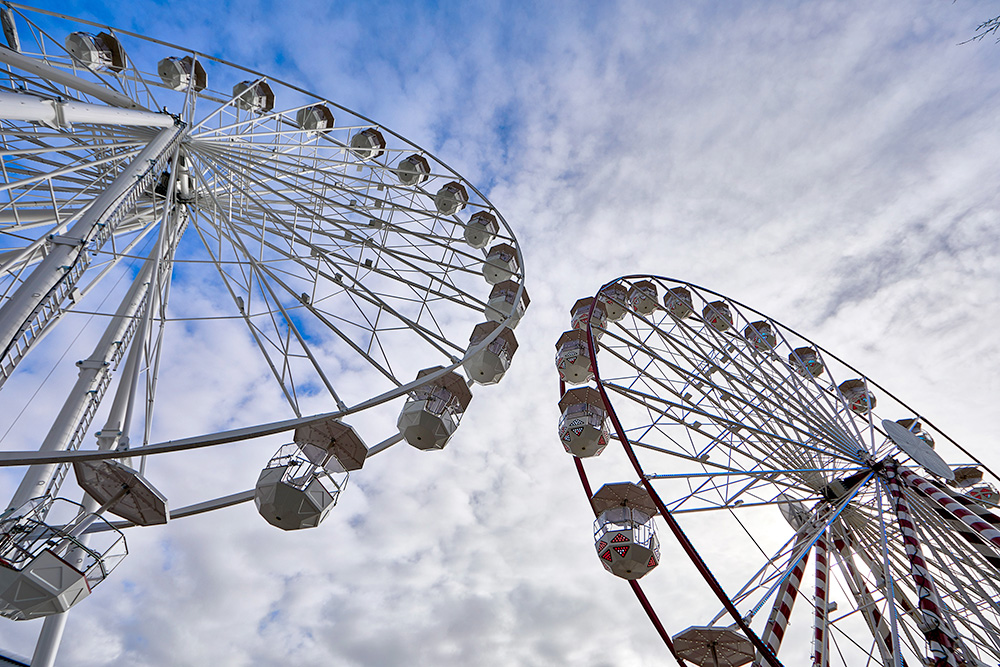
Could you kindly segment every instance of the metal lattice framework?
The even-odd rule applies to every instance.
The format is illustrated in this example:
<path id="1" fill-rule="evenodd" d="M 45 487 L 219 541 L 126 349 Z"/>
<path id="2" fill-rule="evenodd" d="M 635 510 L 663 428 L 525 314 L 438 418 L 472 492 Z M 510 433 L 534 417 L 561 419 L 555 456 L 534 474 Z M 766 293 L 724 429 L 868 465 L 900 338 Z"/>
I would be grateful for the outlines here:
<path id="1" fill-rule="evenodd" d="M 627 276 L 605 285 L 573 324 L 586 333 L 586 349 L 578 353 L 564 344 L 557 357 L 561 377 L 577 384 L 593 379 L 603 401 L 611 442 L 603 456 L 574 459 L 588 497 L 595 483 L 631 481 L 644 487 L 658 511 L 653 523 L 663 522 L 716 595 L 684 609 L 692 627 L 672 637 L 657 614 L 657 606 L 676 593 L 661 583 L 662 570 L 627 578 L 678 664 L 712 665 L 712 651 L 736 647 L 744 657 L 724 664 L 755 664 L 818 665 L 995 665 L 1000 659 L 1000 515 L 995 475 L 982 463 L 875 382 L 819 346 L 763 314 L 711 290 L 659 276 Z M 561 431 L 569 450 L 572 437 L 565 411 Z"/>
<path id="2" fill-rule="evenodd" d="M 0 47 L 0 381 L 5 397 L 0 434 L 31 433 L 34 443 L 12 435 L 0 464 L 29 467 L 4 519 L 41 522 L 76 462 L 129 458 L 142 474 L 128 477 L 132 496 L 151 488 L 144 478 L 147 455 L 245 441 L 294 430 L 300 453 L 280 459 L 283 473 L 307 493 L 338 495 L 341 487 L 309 487 L 302 471 L 325 478 L 354 469 L 367 457 L 405 440 L 423 449 L 443 447 L 469 402 L 472 380 L 491 385 L 502 377 L 516 346 L 512 331 L 527 304 L 520 248 L 511 230 L 483 194 L 445 164 L 385 127 L 300 88 L 189 49 L 62 15 L 7 3 L 0 12 L 6 43 Z M 156 408 L 169 403 L 159 372 L 179 346 L 216 337 L 230 339 L 257 351 L 244 362 L 262 378 L 261 391 L 285 403 L 284 416 L 267 422 L 254 415 L 230 415 L 237 428 L 211 433 L 166 429 L 173 439 L 164 443 Z M 173 519 L 252 500 L 254 490 L 215 497 L 169 513 Z M 57 397 L 46 424 L 21 422 L 35 396 Z M 87 520 L 65 549 L 88 549 L 81 535 L 131 526 Z M 38 655 L 32 664 L 51 664 L 60 630 L 52 630 Z M 115 511 L 119 496 L 85 500 L 85 512 Z M 321 506 L 305 525 L 315 525 L 329 506 Z M 404 402 L 409 422 L 395 424 Z M 67 516 L 64 533 L 83 519 Z M 97 448 L 87 435 L 98 428 Z M 356 420 L 357 433 L 340 420 Z M 320 425 L 302 437 L 298 429 Z"/>

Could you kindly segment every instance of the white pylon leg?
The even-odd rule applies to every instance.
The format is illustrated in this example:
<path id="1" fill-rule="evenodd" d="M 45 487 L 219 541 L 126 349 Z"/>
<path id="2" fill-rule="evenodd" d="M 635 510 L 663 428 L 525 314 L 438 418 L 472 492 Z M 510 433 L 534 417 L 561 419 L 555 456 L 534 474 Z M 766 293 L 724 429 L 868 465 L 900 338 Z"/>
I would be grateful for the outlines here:
<path id="1" fill-rule="evenodd" d="M 156 260 L 155 256 L 147 259 L 90 357 L 78 363 L 80 369 L 78 378 L 55 421 L 40 446 L 40 451 L 61 451 L 66 449 L 76 434 L 89 406 L 103 394 L 103 389 L 110 380 L 111 366 L 120 358 L 135 329 L 135 322 L 148 295 L 150 277 Z M 18 507 L 32 498 L 43 495 L 57 464 L 40 464 L 29 467 L 8 507 Z"/>
<path id="2" fill-rule="evenodd" d="M 68 616 L 68 611 L 46 617 L 43 622 L 43 626 L 40 634 L 29 667 L 53 667 Z"/>
<path id="3" fill-rule="evenodd" d="M 34 323 L 44 327 L 43 319 L 58 310 L 61 293 L 68 292 L 76 278 L 82 271 L 74 272 L 73 267 L 79 262 L 88 262 L 87 245 L 92 241 L 102 244 L 115 231 L 118 212 L 124 208 L 123 203 L 132 203 L 159 172 L 169 150 L 183 135 L 184 127 L 172 126 L 161 130 L 139 154 L 93 202 L 66 234 L 54 237 L 50 251 L 0 309 L 0 362 L 6 371 L 0 374 L 0 384 L 6 379 L 18 359 L 22 357 L 35 338 L 23 339 L 23 335 Z M 18 340 L 22 340 L 21 350 L 16 358 L 11 354 Z"/>

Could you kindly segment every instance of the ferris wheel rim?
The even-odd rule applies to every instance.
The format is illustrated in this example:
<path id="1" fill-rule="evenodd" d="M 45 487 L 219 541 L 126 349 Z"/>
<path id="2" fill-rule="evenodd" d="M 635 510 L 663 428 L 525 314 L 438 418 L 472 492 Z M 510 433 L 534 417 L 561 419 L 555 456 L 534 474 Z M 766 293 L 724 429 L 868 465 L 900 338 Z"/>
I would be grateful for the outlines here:
<path id="1" fill-rule="evenodd" d="M 323 97 L 296 84 L 290 83 L 257 70 L 252 69 L 203 52 L 170 42 L 146 36 L 135 32 L 110 25 L 12 1 L 5 3 L 10 6 L 66 20 L 70 20 L 97 28 L 105 28 L 137 39 L 180 50 L 233 69 L 240 70 L 265 80 L 271 81 L 307 96 L 312 97 L 315 101 L 327 103 L 358 118 L 408 144 L 418 151 L 434 158 L 435 162 L 446 168 L 449 172 L 461 179 L 464 184 L 484 201 L 490 204 L 489 200 L 475 184 L 464 178 L 443 160 L 421 146 L 404 137 L 392 129 L 366 116 L 330 99 Z M 499 209 L 491 206 L 490 210 L 501 224 L 508 232 L 508 237 L 514 239 L 514 234 Z M 524 265 L 519 243 L 515 247 L 522 269 Z M 517 299 L 523 290 L 523 281 Z M 196 96 L 201 92 L 191 90 Z"/>
<path id="2" fill-rule="evenodd" d="M 182 52 L 217 64 L 225 68 L 242 72 L 263 81 L 267 81 L 302 94 L 309 101 L 291 109 L 305 108 L 311 103 L 322 103 L 346 113 L 364 126 L 376 127 L 404 145 L 404 149 L 394 148 L 396 152 L 411 150 L 432 159 L 441 175 L 452 177 L 466 187 L 481 201 L 481 205 L 493 215 L 500 229 L 500 240 L 510 240 L 517 265 L 522 267 L 515 276 L 517 282 L 515 303 L 526 297 L 524 279 L 522 247 L 515 241 L 513 233 L 503 216 L 473 183 L 466 179 L 439 158 L 396 132 L 336 102 L 298 86 L 250 68 L 173 43 L 144 36 L 133 31 L 116 28 L 110 25 L 12 2 L 12 7 L 97 28 L 104 28 L 114 33 Z M 424 381 L 430 381 L 456 370 L 466 361 L 489 346 L 501 333 L 498 329 L 468 348 L 457 344 L 441 370 Z M 348 412 L 354 412 L 383 403 L 406 393 L 419 383 L 415 381 L 404 381 L 375 396 L 352 401 L 343 407 Z M 129 74 L 149 88 L 167 88 L 155 79 L 144 79 L 144 73 L 133 64 Z M 217 104 L 212 90 L 201 91 L 189 85 L 185 96 L 203 97 Z M 280 119 L 290 110 L 282 108 L 267 112 L 264 116 Z M 516 319 L 514 313 L 502 315 L 501 326 L 509 325 Z M 117 88 L 104 77 L 98 74 L 101 85 L 117 93 Z M 29 56 L 46 62 L 49 56 L 41 54 Z M 242 120 L 235 124 L 257 124 L 261 121 Z M 95 70 L 77 63 L 73 67 L 83 66 L 86 71 L 96 74 Z M 19 10 L 19 15 L 26 20 L 31 20 Z M 381 169 L 392 170 L 387 162 Z M 302 129 L 295 127 L 291 131 L 302 133 Z M 202 126 L 202 122 L 192 129 Z M 484 251 L 470 250 L 474 253 Z"/>
<path id="3" fill-rule="evenodd" d="M 593 373 L 593 378 L 601 395 L 602 400 L 607 413 L 607 418 L 611 421 L 618 439 L 621 443 L 625 452 L 628 457 L 637 476 L 639 481 L 650 495 L 650 497 L 657 506 L 659 512 L 664 519 L 670 525 L 675 537 L 677 537 L 677 533 L 673 529 L 673 511 L 669 509 L 666 502 L 661 498 L 659 493 L 650 480 L 658 476 L 654 475 L 648 475 L 645 470 L 633 446 L 633 443 L 626 430 L 621 423 L 611 396 L 600 374 L 600 351 L 605 348 L 598 341 L 600 335 L 609 336 L 608 331 L 611 327 L 611 323 L 609 322 L 606 329 L 596 332 L 593 318 L 595 307 L 598 307 L 598 301 L 600 296 L 605 289 L 622 282 L 635 284 L 637 282 L 644 279 L 662 281 L 659 283 L 665 287 L 670 284 L 680 286 L 692 287 L 697 290 L 701 297 L 707 302 L 706 294 L 718 297 L 728 303 L 738 306 L 744 310 L 739 315 L 748 322 L 754 319 L 746 314 L 751 313 L 756 316 L 760 316 L 765 322 L 776 325 L 780 330 L 794 334 L 800 341 L 804 341 L 808 344 L 813 346 L 822 353 L 822 357 L 837 361 L 843 369 L 855 372 L 862 377 L 867 384 L 865 386 L 877 387 L 886 396 L 892 399 L 896 405 L 910 411 L 910 414 L 916 415 L 920 422 L 933 426 L 931 422 L 920 413 L 914 410 L 902 401 L 897 398 L 880 385 L 875 382 L 849 364 L 804 336 L 757 310 L 711 289 L 704 288 L 689 282 L 666 277 L 646 274 L 632 274 L 627 276 L 623 276 L 609 282 L 604 285 L 597 291 L 590 305 L 587 320 L 586 329 L 589 355 Z M 941 431 L 935 427 L 934 431 L 935 435 L 943 435 L 950 445 L 969 458 L 969 460 L 992 475 L 995 481 L 996 477 L 988 467 L 981 462 L 973 455 L 956 443 L 949 437 Z M 590 484 L 587 479 L 582 460 L 576 457 L 576 463 L 578 471 L 586 493 L 590 494 Z M 957 540 L 958 547 L 968 552 L 970 547 L 959 540 L 951 527 L 945 526 L 948 535 L 951 535 L 953 540 Z M 716 592 L 731 602 L 732 598 L 719 588 Z M 893 610 L 893 623 L 895 623 L 895 604 L 888 603 L 889 608 Z M 842 510 L 848 507 L 851 498 L 847 498 L 842 505 Z M 722 611 L 712 623 L 714 625 L 720 616 L 724 615 L 726 611 Z M 624 357 L 616 359 L 613 356 L 612 359 L 620 362 L 629 363 L 624 361 Z M 652 620 L 654 611 L 653 613 L 648 607 L 646 610 Z M 639 366 L 633 366 L 634 371 L 643 372 Z M 561 383 L 561 394 L 565 393 L 565 385 Z M 864 482 L 857 487 L 858 492 L 865 486 Z M 921 509 L 925 516 L 928 511 L 929 513 L 932 509 Z M 968 629 L 970 626 L 963 620 L 963 628 Z M 760 652 L 758 655 L 769 657 L 767 652 Z M 954 601 L 955 596 L 949 593 L 949 600 Z M 802 553 L 808 556 L 810 546 Z M 647 607 L 642 598 L 637 594 L 644 607 Z M 895 576 L 907 576 L 897 570 L 898 574 Z M 906 491 L 907 494 L 912 495 L 916 491 Z M 876 493 L 878 499 L 884 496 L 880 493 Z M 739 619 L 739 614 L 731 614 L 735 618 Z M 744 633 L 748 638 L 753 639 L 750 634 Z M 869 476 L 869 480 L 874 477 L 874 472 Z M 711 587 L 712 583 L 706 578 L 706 580 Z M 967 601 L 967 604 L 973 604 L 973 601 Z M 833 629 L 840 629 L 835 626 L 831 625 Z M 943 584 L 947 587 L 953 584 Z M 641 319 L 643 317 L 638 315 L 636 317 Z M 943 542 L 936 542 L 937 546 Z M 892 639 L 895 641 L 895 634 Z M 704 571 L 701 575 L 705 576 Z M 892 567 L 898 567 L 897 564 Z M 686 554 L 691 557 L 690 553 Z M 626 307 L 626 311 L 630 310 Z M 887 435 L 883 434 L 887 439 Z M 935 540 L 939 539 L 935 536 Z M 870 650 L 874 651 L 874 647 Z M 749 587 L 749 580 L 747 584 Z"/>
<path id="4" fill-rule="evenodd" d="M 596 303 L 596 297 L 606 288 L 613 285 L 620 280 L 651 279 L 682 285 L 688 285 L 704 292 L 711 294 L 764 317 L 779 327 L 794 334 L 822 353 L 822 357 L 832 359 L 865 379 L 868 385 L 893 398 L 898 404 L 907 409 L 921 421 L 934 427 L 936 432 L 945 437 L 949 443 L 998 480 L 1000 475 L 953 439 L 926 416 L 890 392 L 882 385 L 837 355 L 782 322 L 735 299 L 719 292 L 692 282 L 657 274 L 629 274 L 621 276 L 602 285 L 595 293 L 595 303 L 591 307 L 591 314 Z M 586 330 L 589 344 L 594 338 L 589 320 Z M 596 356 L 592 356 L 596 376 L 598 360 Z M 596 349 L 590 349 L 591 353 L 595 353 Z"/>

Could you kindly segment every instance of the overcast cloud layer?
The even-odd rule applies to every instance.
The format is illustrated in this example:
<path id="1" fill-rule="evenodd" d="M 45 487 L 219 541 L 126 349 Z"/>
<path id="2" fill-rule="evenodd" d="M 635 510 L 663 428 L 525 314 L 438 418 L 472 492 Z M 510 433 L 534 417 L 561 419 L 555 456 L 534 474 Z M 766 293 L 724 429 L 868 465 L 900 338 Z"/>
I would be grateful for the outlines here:
<path id="1" fill-rule="evenodd" d="M 749 304 L 824 345 L 917 408 L 986 463 L 1000 463 L 992 425 L 999 413 L 1000 249 L 998 178 L 1000 171 L 1000 44 L 959 44 L 997 10 L 986 2 L 920 0 L 909 3 L 832 2 L 576 3 L 278 3 L 153 3 L 49 2 L 46 6 L 191 47 L 296 83 L 374 119 L 434 153 L 483 190 L 515 231 L 524 251 L 531 308 L 516 333 L 522 345 L 507 378 L 496 388 L 480 388 L 458 434 L 444 453 L 428 454 L 400 446 L 368 463 L 320 529 L 282 535 L 247 505 L 128 534 L 130 555 L 108 581 L 70 615 L 60 665 L 526 665 L 655 665 L 669 657 L 626 585 L 604 572 L 593 552 L 590 513 L 571 464 L 556 438 L 558 383 L 551 357 L 573 302 L 621 274 L 652 273 L 695 282 Z M 202 340 L 199 347 L 182 346 L 163 371 L 164 382 L 187 383 L 206 358 L 233 370 L 226 377 L 198 377 L 206 392 L 164 414 L 208 430 L 266 419 L 276 398 L 240 372 L 240 348 L 221 350 Z M 197 499 L 206 487 L 226 492 L 248 487 L 277 441 L 226 449 L 194 458 L 180 455 L 150 464 L 150 477 Z M 683 617 L 684 600 L 704 593 L 684 587 L 667 562 L 655 598 L 671 632 L 705 620 Z M 30 656 L 40 623 L 0 623 L 0 646 Z"/>

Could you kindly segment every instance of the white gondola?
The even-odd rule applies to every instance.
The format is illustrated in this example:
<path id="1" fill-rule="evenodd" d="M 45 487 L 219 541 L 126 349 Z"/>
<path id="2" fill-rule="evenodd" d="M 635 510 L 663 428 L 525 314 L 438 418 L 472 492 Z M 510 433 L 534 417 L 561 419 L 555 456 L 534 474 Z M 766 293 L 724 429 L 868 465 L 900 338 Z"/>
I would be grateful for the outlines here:
<path id="1" fill-rule="evenodd" d="M 382 155 L 386 146 L 386 140 L 380 131 L 374 128 L 367 128 L 354 134 L 350 141 L 351 151 L 355 156 L 362 160 L 372 160 Z"/>
<path id="2" fill-rule="evenodd" d="M 462 416 L 467 409 L 472 398 L 472 394 L 464 378 L 456 372 L 450 372 L 433 381 L 419 386 L 411 392 L 399 415 L 397 426 L 407 443 L 420 450 L 442 450 L 458 428 Z M 417 379 L 441 370 L 441 365 L 418 372 Z"/>
<path id="3" fill-rule="evenodd" d="M 207 86 L 207 75 L 201 63 L 190 56 L 185 56 L 184 58 L 168 57 L 159 61 L 157 69 L 158 74 L 166 86 L 175 90 L 185 90 L 190 85 L 196 92 L 204 90 Z"/>
<path id="4" fill-rule="evenodd" d="M 464 185 L 456 181 L 451 181 L 440 188 L 434 197 L 434 203 L 437 211 L 442 215 L 453 215 L 465 208 L 469 200 L 468 192 Z"/>
<path id="5" fill-rule="evenodd" d="M 556 351 L 555 364 L 561 380 L 569 384 L 582 384 L 590 381 L 594 376 L 594 370 L 589 350 L 586 332 L 574 329 L 563 333 L 556 343 Z"/>
<path id="6" fill-rule="evenodd" d="M 727 330 L 733 326 L 733 318 L 730 310 L 727 304 L 723 301 L 719 300 L 706 304 L 702 312 L 704 321 L 713 328 L 721 332 Z"/>
<path id="7" fill-rule="evenodd" d="M 799 374 L 805 377 L 817 377 L 824 371 L 824 365 L 817 351 L 810 347 L 801 347 L 793 350 L 788 357 L 789 362 L 793 369 Z"/>
<path id="8" fill-rule="evenodd" d="M 128 553 L 123 534 L 96 513 L 87 513 L 81 505 L 63 499 L 37 498 L 6 514 L 0 525 L 0 616 L 18 620 L 34 619 L 64 612 L 89 595 L 93 587 L 101 583 Z M 85 543 L 80 539 L 88 528 L 100 528 Z M 45 522 L 61 516 L 69 519 L 64 523 L 51 525 Z"/>
<path id="9" fill-rule="evenodd" d="M 487 282 L 494 285 L 511 279 L 519 271 L 519 265 L 515 248 L 511 244 L 502 243 L 494 246 L 489 250 L 483 265 L 483 275 Z"/>
<path id="10" fill-rule="evenodd" d="M 94 70 L 107 70 L 117 73 L 123 71 L 126 65 L 125 51 L 116 37 L 106 32 L 102 32 L 96 35 L 84 32 L 72 32 L 65 39 L 66 48 L 76 61 L 88 68 Z"/>
<path id="11" fill-rule="evenodd" d="M 484 348 L 464 361 L 463 366 L 469 378 L 480 384 L 486 385 L 498 383 L 509 368 L 513 356 L 517 350 L 518 344 L 515 336 L 511 329 L 496 322 L 490 321 L 475 325 L 470 340 L 469 349 L 477 345 L 493 333 L 500 326 L 501 332 Z"/>
<path id="12" fill-rule="evenodd" d="M 350 472 L 362 468 L 367 454 L 367 448 L 361 438 L 352 427 L 336 419 L 332 418 L 300 426 L 294 430 L 293 440 L 310 462 L 332 473 Z"/>
<path id="13" fill-rule="evenodd" d="M 627 293 L 627 299 L 632 309 L 643 315 L 648 315 L 654 312 L 657 307 L 657 289 L 654 283 L 644 279 L 633 284 Z"/>
<path id="14" fill-rule="evenodd" d="M 927 445 L 933 449 L 935 446 L 935 442 L 933 437 L 923 429 L 921 422 L 913 418 L 907 418 L 905 419 L 897 420 L 897 423 L 906 428 L 919 438 L 924 441 Z"/>
<path id="15" fill-rule="evenodd" d="M 234 85 L 232 91 L 235 107 L 256 113 L 267 113 L 273 110 L 275 102 L 275 97 L 270 85 L 263 81 L 243 81 Z"/>
<path id="16" fill-rule="evenodd" d="M 133 524 L 145 526 L 164 524 L 169 521 L 169 511 L 166 499 L 155 487 L 138 472 L 118 461 L 110 460 L 76 462 L 74 469 L 78 485 L 106 511 L 121 517 Z"/>
<path id="17" fill-rule="evenodd" d="M 976 466 L 966 466 L 954 468 L 954 486 L 961 488 L 965 488 L 972 487 L 982 482 L 984 478 L 983 470 Z"/>
<path id="18" fill-rule="evenodd" d="M 510 316 L 510 320 L 506 324 L 512 329 L 517 326 L 530 302 L 526 289 L 521 291 L 521 298 L 515 306 L 515 302 L 520 285 L 513 281 L 503 281 L 494 285 L 486 305 L 485 314 L 488 320 L 502 322 Z"/>
<path id="19" fill-rule="evenodd" d="M 616 282 L 602 288 L 598 296 L 604 308 L 605 313 L 609 321 L 618 321 L 623 318 L 627 310 L 627 292 L 624 286 L 620 282 Z"/>
<path id="20" fill-rule="evenodd" d="M 580 387 L 566 391 L 558 403 L 561 413 L 558 429 L 560 439 L 567 452 L 581 458 L 597 456 L 604 450 L 610 439 L 604 403 L 599 392 L 591 387 Z"/>
<path id="21" fill-rule="evenodd" d="M 314 453 L 296 443 L 282 446 L 262 471 L 256 483 L 254 501 L 259 513 L 271 524 L 284 530 L 296 530 L 318 526 L 336 503 L 348 479 L 348 472 L 331 472 L 324 465 L 311 459 L 309 455 Z"/>
<path id="22" fill-rule="evenodd" d="M 402 159 L 393 171 L 401 184 L 405 186 L 416 186 L 426 181 L 430 173 L 430 165 L 426 158 L 418 154 L 414 153 Z"/>
<path id="23" fill-rule="evenodd" d="M 673 637 L 674 650 L 680 658 L 694 665 L 725 667 L 739 667 L 751 663 L 756 655 L 756 650 L 752 642 L 736 626 L 690 626 Z"/>
<path id="24" fill-rule="evenodd" d="M 777 339 L 772 327 L 767 321 L 758 321 L 748 324 L 743 330 L 743 335 L 759 352 L 766 352 L 772 349 L 776 345 Z"/>
<path id="25" fill-rule="evenodd" d="M 598 300 L 596 303 L 594 297 L 587 297 L 578 300 L 570 310 L 571 318 L 571 328 L 583 331 L 587 330 L 588 324 L 592 324 L 592 331 L 595 338 L 599 338 L 603 333 L 607 323 L 607 319 L 602 302 Z"/>
<path id="26" fill-rule="evenodd" d="M 472 215 L 464 230 L 464 237 L 466 242 L 472 247 L 478 249 L 485 248 L 495 237 L 499 229 L 499 224 L 495 216 L 486 211 L 478 211 Z"/>
<path id="27" fill-rule="evenodd" d="M 326 104 L 319 104 L 299 109 L 296 114 L 296 122 L 299 128 L 314 133 L 319 133 L 328 131 L 334 127 L 335 123 L 335 119 L 332 112 Z"/>
<path id="28" fill-rule="evenodd" d="M 860 415 L 867 415 L 868 412 L 875 407 L 877 402 L 875 396 L 866 389 L 866 382 L 862 379 L 852 379 L 843 382 L 838 386 L 838 390 L 852 411 Z"/>
<path id="29" fill-rule="evenodd" d="M 592 498 L 592 505 L 598 516 L 594 526 L 594 539 L 598 556 L 606 570 L 619 577 L 629 580 L 639 579 L 658 565 L 660 559 L 659 544 L 652 517 L 658 512 L 645 489 L 633 483 L 623 482 L 603 485 Z"/>
<path id="30" fill-rule="evenodd" d="M 683 319 L 688 317 L 694 312 L 692 296 L 688 288 L 677 286 L 668 289 L 665 294 L 663 301 L 665 310 L 676 319 Z"/>

